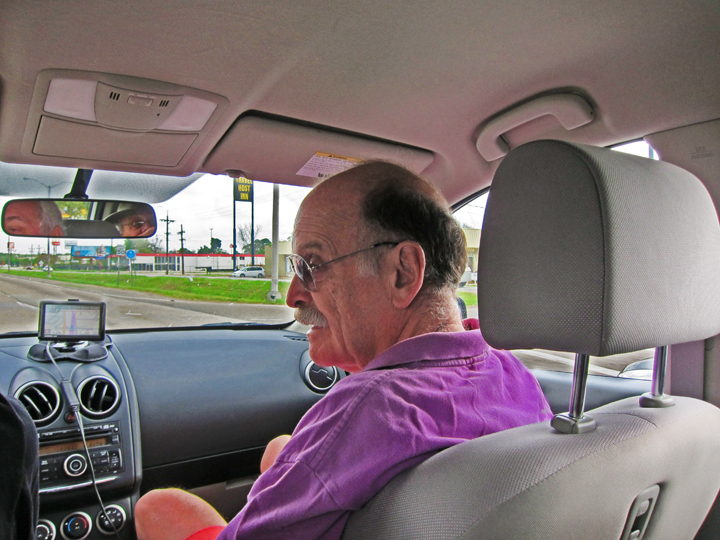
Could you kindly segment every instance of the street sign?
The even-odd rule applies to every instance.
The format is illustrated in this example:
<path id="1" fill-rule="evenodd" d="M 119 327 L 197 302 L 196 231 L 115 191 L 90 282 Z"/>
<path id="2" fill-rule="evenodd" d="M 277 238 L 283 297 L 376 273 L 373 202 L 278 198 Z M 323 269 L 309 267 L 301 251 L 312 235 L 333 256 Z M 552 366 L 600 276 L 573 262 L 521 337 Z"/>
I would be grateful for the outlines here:
<path id="1" fill-rule="evenodd" d="M 15 246 L 14 242 L 8 242 L 8 246 L 9 250 L 13 250 L 15 247 Z"/>
<path id="2" fill-rule="evenodd" d="M 120 256 L 121 256 L 126 254 L 126 251 L 125 246 L 118 246 L 114 249 L 116 249 L 116 254 Z"/>
<path id="3" fill-rule="evenodd" d="M 126 255 L 127 258 L 132 260 L 133 259 L 136 257 L 136 252 L 133 250 L 127 250 Z"/>

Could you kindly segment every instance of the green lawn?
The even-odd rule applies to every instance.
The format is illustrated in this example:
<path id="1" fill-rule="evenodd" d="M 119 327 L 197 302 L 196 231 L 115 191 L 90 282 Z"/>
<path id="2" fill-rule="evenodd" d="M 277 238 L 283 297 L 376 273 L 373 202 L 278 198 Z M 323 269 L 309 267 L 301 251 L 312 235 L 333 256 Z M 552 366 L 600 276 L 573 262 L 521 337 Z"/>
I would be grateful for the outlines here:
<path id="1" fill-rule="evenodd" d="M 289 287 L 289 282 L 279 282 L 279 289 L 283 296 L 283 300 L 267 301 L 267 295 L 270 291 L 270 280 L 232 279 L 211 279 L 200 277 L 192 277 L 192 281 L 186 276 L 150 276 L 142 275 L 134 276 L 132 286 L 129 274 L 121 271 L 119 283 L 117 273 L 53 271 L 49 279 L 45 272 L 19 270 L 11 269 L 10 274 L 58 281 L 148 292 L 162 295 L 177 299 L 244 303 L 253 304 L 274 304 L 283 303 Z M 457 292 L 469 308 L 477 305 L 477 297 L 475 293 L 467 292 Z"/>
<path id="2" fill-rule="evenodd" d="M 458 292 L 457 295 L 465 301 L 467 307 L 473 307 L 477 306 L 477 294 L 473 292 Z"/>
<path id="3" fill-rule="evenodd" d="M 112 288 L 135 290 L 158 294 L 178 299 L 245 303 L 254 304 L 279 304 L 285 300 L 267 301 L 267 295 L 270 291 L 271 281 L 262 279 L 258 280 L 230 279 L 211 279 L 199 277 L 192 277 L 192 281 L 186 276 L 153 276 L 137 275 L 130 279 L 128 272 L 121 272 L 119 281 L 116 273 L 87 273 L 63 271 L 53 271 L 49 279 L 45 272 L 17 270 L 12 269 L 10 275 L 15 275 L 73 283 L 94 285 Z M 279 282 L 279 290 L 285 298 L 289 286 L 289 282 Z"/>

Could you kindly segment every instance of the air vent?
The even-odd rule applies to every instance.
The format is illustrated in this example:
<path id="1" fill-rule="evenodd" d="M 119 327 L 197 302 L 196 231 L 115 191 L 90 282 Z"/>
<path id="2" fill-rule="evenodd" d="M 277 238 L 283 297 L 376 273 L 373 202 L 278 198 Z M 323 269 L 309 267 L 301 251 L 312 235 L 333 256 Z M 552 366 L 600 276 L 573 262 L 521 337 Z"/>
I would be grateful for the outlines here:
<path id="1" fill-rule="evenodd" d="M 89 418 L 97 419 L 106 417 L 113 413 L 117 407 L 120 401 L 120 392 L 118 386 L 114 381 L 107 377 L 96 375 L 88 378 L 81 382 L 77 389 L 82 413 Z"/>
<path id="2" fill-rule="evenodd" d="M 284 337 L 292 341 L 307 342 L 308 338 L 304 336 L 299 336 L 285 335 Z"/>
<path id="3" fill-rule="evenodd" d="M 110 99 L 113 100 L 118 101 L 120 97 L 120 94 L 117 92 L 111 92 L 109 96 Z"/>
<path id="4" fill-rule="evenodd" d="M 169 100 L 164 100 L 160 101 L 159 107 L 167 107 L 169 104 Z"/>
<path id="5" fill-rule="evenodd" d="M 42 426 L 47 424 L 54 420 L 60 409 L 61 400 L 58 392 L 55 387 L 48 383 L 40 381 L 35 381 L 26 384 L 20 387 L 14 396 L 22 403 L 32 418 L 36 426 Z"/>
<path id="6" fill-rule="evenodd" d="M 326 392 L 338 381 L 338 372 L 336 368 L 331 366 L 327 367 L 320 366 L 311 361 L 307 366 L 305 370 L 305 382 L 311 389 L 317 392 Z"/>

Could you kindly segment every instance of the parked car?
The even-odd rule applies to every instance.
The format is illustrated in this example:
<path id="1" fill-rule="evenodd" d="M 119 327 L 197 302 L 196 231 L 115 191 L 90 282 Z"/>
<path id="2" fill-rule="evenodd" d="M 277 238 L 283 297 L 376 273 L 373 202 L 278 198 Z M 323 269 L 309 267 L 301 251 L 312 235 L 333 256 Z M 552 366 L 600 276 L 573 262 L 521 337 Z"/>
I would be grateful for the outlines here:
<path id="1" fill-rule="evenodd" d="M 263 278 L 265 277 L 265 273 L 263 268 L 258 266 L 250 266 L 234 271 L 232 274 L 233 277 L 250 277 Z"/>

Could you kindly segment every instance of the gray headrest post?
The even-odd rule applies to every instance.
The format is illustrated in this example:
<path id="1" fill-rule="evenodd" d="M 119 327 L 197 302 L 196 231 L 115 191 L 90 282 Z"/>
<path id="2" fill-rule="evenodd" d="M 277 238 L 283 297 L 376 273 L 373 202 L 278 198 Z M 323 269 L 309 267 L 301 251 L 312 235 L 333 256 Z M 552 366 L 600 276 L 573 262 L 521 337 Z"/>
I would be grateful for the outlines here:
<path id="1" fill-rule="evenodd" d="M 595 420 L 588 416 L 584 416 L 584 411 L 587 381 L 587 377 L 589 373 L 589 355 L 581 354 L 576 354 L 574 367 L 573 382 L 570 399 L 569 412 L 556 415 L 551 422 L 551 426 L 556 430 L 562 433 L 569 434 L 576 434 L 592 431 L 596 428 L 596 424 Z"/>
<path id="2" fill-rule="evenodd" d="M 671 396 L 665 394 L 664 390 L 667 360 L 667 346 L 662 346 L 655 349 L 652 385 L 652 392 L 641 395 L 639 403 L 641 407 L 652 408 L 660 408 L 669 407 L 674 405 L 674 401 Z"/>

